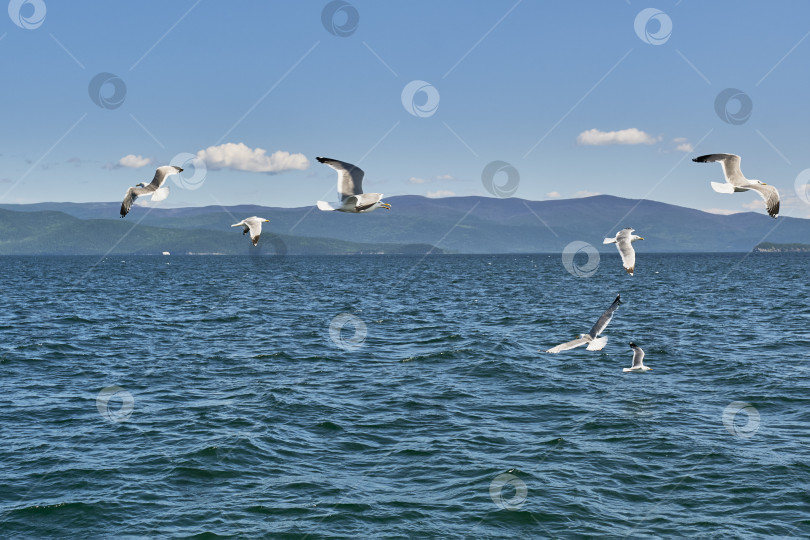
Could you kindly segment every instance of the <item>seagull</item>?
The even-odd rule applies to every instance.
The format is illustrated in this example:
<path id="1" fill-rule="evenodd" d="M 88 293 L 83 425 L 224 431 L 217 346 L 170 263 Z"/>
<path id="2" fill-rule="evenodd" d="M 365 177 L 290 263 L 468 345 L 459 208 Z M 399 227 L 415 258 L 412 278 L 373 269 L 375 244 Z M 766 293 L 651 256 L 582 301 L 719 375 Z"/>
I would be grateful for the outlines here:
<path id="1" fill-rule="evenodd" d="M 120 211 L 121 218 L 125 217 L 129 212 L 135 200 L 140 196 L 152 196 L 151 200 L 155 202 L 163 200 L 169 195 L 169 187 L 162 187 L 168 176 L 182 172 L 183 168 L 167 165 L 158 167 L 154 177 L 150 184 L 140 183 L 133 187 L 129 188 L 122 203 Z"/>
<path id="2" fill-rule="evenodd" d="M 383 195 L 379 193 L 362 193 L 362 182 L 364 175 L 364 171 L 355 165 L 330 158 L 316 157 L 317 161 L 325 164 L 338 172 L 338 179 L 337 188 L 341 201 L 332 203 L 317 201 L 318 208 L 323 211 L 337 211 L 353 213 L 361 213 L 370 212 L 381 207 L 390 210 L 390 204 L 381 201 Z"/>
<path id="3" fill-rule="evenodd" d="M 262 223 L 270 221 L 267 219 L 254 216 L 245 219 L 238 223 L 231 225 L 231 227 L 236 227 L 243 226 L 243 235 L 250 232 L 250 237 L 253 245 L 257 246 L 261 233 Z"/>
<path id="4" fill-rule="evenodd" d="M 639 240 L 644 240 L 644 238 L 633 234 L 634 228 L 628 227 L 618 232 L 614 238 L 605 238 L 602 244 L 608 244 L 615 243 L 621 256 L 623 265 L 628 274 L 633 275 L 635 263 L 635 252 L 632 246 L 632 242 Z"/>
<path id="5" fill-rule="evenodd" d="M 711 154 L 694 158 L 693 161 L 701 163 L 708 162 L 721 162 L 726 182 L 722 183 L 711 182 L 711 186 L 716 192 L 728 194 L 750 190 L 756 190 L 765 201 L 768 215 L 774 218 L 778 216 L 780 204 L 779 195 L 777 189 L 759 180 L 749 180 L 742 173 L 740 167 L 741 156 L 733 154 Z"/>
<path id="6" fill-rule="evenodd" d="M 631 368 L 623 368 L 623 372 L 639 372 L 639 373 L 652 370 L 653 369 L 643 364 L 643 359 L 645 355 L 644 351 L 638 346 L 635 343 L 631 342 L 629 344 L 634 353 L 633 360 Z"/>
<path id="7" fill-rule="evenodd" d="M 619 294 L 617 296 L 610 307 L 604 312 L 588 334 L 581 334 L 579 338 L 569 342 L 558 345 L 546 351 L 548 353 L 554 353 L 575 348 L 587 343 L 587 350 L 602 350 L 608 341 L 607 337 L 597 338 L 603 332 L 610 322 L 615 311 L 621 303 Z"/>

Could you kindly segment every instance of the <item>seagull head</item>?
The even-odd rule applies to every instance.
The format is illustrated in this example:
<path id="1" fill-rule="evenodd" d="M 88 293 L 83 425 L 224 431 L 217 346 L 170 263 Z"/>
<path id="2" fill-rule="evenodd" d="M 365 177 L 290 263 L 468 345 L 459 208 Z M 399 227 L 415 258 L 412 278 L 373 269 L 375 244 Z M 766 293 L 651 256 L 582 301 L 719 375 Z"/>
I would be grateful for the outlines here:
<path id="1" fill-rule="evenodd" d="M 634 342 L 630 342 L 629 345 L 632 348 L 638 347 L 637 346 Z"/>
<path id="2" fill-rule="evenodd" d="M 178 173 L 184 171 L 184 169 L 176 166 L 174 166 L 174 167 Z"/>

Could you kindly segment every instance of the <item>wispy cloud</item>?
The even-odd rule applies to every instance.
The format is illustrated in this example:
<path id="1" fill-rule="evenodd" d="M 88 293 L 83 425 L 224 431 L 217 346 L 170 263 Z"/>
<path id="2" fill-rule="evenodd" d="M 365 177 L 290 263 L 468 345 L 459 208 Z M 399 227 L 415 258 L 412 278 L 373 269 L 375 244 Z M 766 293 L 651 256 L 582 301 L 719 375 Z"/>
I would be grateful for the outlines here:
<path id="1" fill-rule="evenodd" d="M 412 177 L 408 179 L 408 182 L 412 184 L 422 184 L 426 182 L 427 182 L 427 180 L 423 178 L 416 177 Z"/>
<path id="2" fill-rule="evenodd" d="M 717 208 L 706 208 L 701 210 L 708 213 L 723 215 L 730 215 L 740 213 L 740 211 Z"/>
<path id="3" fill-rule="evenodd" d="M 197 158 L 202 159 L 210 170 L 226 169 L 254 172 L 277 173 L 289 170 L 303 170 L 309 168 L 309 163 L 306 157 L 300 153 L 294 154 L 280 150 L 268 155 L 266 150 L 258 147 L 253 149 L 241 143 L 225 143 L 218 146 L 211 146 L 197 153 Z"/>
<path id="4" fill-rule="evenodd" d="M 448 190 L 439 190 L 431 192 L 427 192 L 426 196 L 430 198 L 434 198 L 449 197 L 457 195 L 455 192 Z"/>
<path id="5" fill-rule="evenodd" d="M 581 190 L 574 193 L 573 197 L 575 198 L 579 198 L 590 197 L 600 195 L 600 193 L 586 190 Z"/>
<path id="6" fill-rule="evenodd" d="M 673 143 L 676 144 L 676 150 L 679 151 L 689 153 L 694 151 L 693 145 L 689 142 L 687 138 L 680 137 L 673 139 Z"/>
<path id="7" fill-rule="evenodd" d="M 755 200 L 751 201 L 747 203 L 742 204 L 742 207 L 752 211 L 765 211 L 765 206 L 763 201 L 760 197 Z"/>
<path id="8" fill-rule="evenodd" d="M 561 196 L 561 194 L 560 193 L 556 191 L 551 191 L 553 192 L 546 193 L 546 197 L 551 198 L 560 198 Z"/>
<path id="9" fill-rule="evenodd" d="M 152 163 L 152 158 L 146 158 L 140 155 L 129 154 L 121 158 L 113 167 L 120 168 L 118 167 L 133 168 L 139 168 L 143 167 Z"/>
<path id="10" fill-rule="evenodd" d="M 595 128 L 580 133 L 577 138 L 578 145 L 615 145 L 619 144 L 630 145 L 646 144 L 653 145 L 661 139 L 652 136 L 636 128 L 632 128 L 615 131 L 601 131 Z"/>

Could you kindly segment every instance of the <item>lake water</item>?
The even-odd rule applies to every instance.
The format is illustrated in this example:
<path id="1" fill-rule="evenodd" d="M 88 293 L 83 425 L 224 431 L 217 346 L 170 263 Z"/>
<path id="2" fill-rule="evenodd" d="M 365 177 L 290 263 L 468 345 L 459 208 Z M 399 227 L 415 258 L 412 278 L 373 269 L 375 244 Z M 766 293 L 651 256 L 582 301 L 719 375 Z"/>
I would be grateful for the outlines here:
<path id="1" fill-rule="evenodd" d="M 785 537 L 810 535 L 810 317 L 809 256 L 798 254 L 640 255 L 635 276 L 626 276 L 617 256 L 602 256 L 593 276 L 580 278 L 564 268 L 560 256 L 298 257 L 0 257 L 3 282 L 0 340 L 0 537 L 359 537 L 505 537 L 612 536 Z M 539 352 L 587 331 L 619 292 L 623 301 L 607 331 L 608 345 L 599 353 L 581 348 L 554 355 Z M 631 363 L 630 340 L 643 347 L 651 373 L 622 373 Z"/>

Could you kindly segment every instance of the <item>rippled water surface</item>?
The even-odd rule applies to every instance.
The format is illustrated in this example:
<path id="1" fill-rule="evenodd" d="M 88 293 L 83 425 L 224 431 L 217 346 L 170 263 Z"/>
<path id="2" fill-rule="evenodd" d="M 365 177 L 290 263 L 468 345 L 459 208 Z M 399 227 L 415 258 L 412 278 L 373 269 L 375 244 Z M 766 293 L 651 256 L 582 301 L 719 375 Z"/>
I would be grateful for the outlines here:
<path id="1" fill-rule="evenodd" d="M 754 536 L 810 536 L 810 369 L 810 256 L 776 254 L 640 255 L 635 277 L 625 275 L 616 256 L 604 256 L 594 277 L 574 277 L 563 268 L 559 255 L 387 257 L 208 257 L 0 258 L 3 281 L 0 317 L 0 426 L 0 537 L 7 537 L 341 537 Z M 554 355 L 539 352 L 587 331 L 619 292 L 624 302 L 607 330 L 608 346 L 597 353 L 580 348 Z M 631 339 L 645 349 L 651 373 L 629 374 Z"/>

